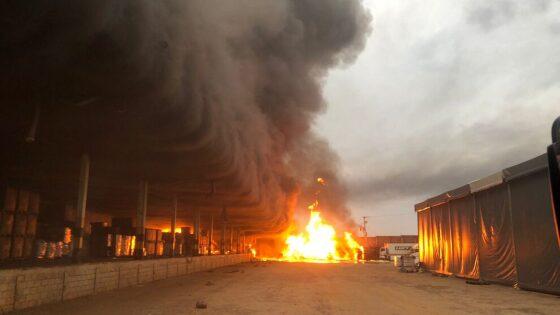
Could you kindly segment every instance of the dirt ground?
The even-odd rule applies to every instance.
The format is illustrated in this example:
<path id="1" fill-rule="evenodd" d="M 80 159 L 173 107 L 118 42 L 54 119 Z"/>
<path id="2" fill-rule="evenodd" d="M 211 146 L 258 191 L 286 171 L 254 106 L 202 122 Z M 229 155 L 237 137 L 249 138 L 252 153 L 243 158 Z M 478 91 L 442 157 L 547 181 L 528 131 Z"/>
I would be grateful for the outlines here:
<path id="1" fill-rule="evenodd" d="M 18 313 L 25 314 L 89 314 L 98 315 L 121 314 L 186 314 L 195 313 L 220 314 L 431 314 L 560 314 L 560 297 L 556 296 L 519 290 L 509 287 L 497 285 L 468 285 L 462 279 L 436 277 L 427 273 L 400 273 L 388 263 L 348 264 L 313 264 L 269 262 L 259 262 L 227 267 L 208 272 L 203 272 L 120 290 L 23 311 Z M 196 301 L 205 301 L 208 309 L 195 309 Z"/>

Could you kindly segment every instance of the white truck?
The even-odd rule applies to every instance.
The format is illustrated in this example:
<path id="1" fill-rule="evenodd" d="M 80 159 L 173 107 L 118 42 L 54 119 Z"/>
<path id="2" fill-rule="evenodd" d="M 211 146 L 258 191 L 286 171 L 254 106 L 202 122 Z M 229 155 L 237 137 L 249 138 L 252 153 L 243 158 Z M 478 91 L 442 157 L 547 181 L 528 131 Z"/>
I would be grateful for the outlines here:
<path id="1" fill-rule="evenodd" d="M 387 243 L 382 247 L 380 249 L 380 256 L 379 254 L 380 259 L 389 260 L 393 260 L 393 257 L 396 256 L 410 255 L 414 253 L 415 247 L 417 252 L 418 244 L 416 243 Z"/>

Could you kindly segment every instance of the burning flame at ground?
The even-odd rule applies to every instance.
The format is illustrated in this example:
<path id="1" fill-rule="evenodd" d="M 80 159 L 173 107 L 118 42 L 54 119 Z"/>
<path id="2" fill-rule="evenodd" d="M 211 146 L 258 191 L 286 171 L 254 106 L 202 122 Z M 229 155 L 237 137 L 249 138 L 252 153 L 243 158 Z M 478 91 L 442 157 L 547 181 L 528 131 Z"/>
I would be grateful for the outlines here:
<path id="1" fill-rule="evenodd" d="M 304 231 L 298 234 L 291 234 L 286 237 L 285 242 L 285 247 L 282 252 L 282 257 L 276 260 L 291 262 L 304 262 L 327 263 L 346 261 L 358 262 L 359 260 L 364 258 L 364 248 L 353 237 L 352 233 L 345 231 L 342 235 L 336 232 L 335 228 L 323 219 L 319 207 L 319 200 L 317 199 L 313 204 L 308 207 L 310 214 L 309 220 Z M 326 181 L 322 178 L 318 178 L 317 183 L 322 186 L 326 186 Z M 317 198 L 320 193 L 320 189 L 316 194 Z M 262 258 L 260 259 L 269 260 L 270 258 Z"/>
<path id="2" fill-rule="evenodd" d="M 344 232 L 344 237 L 338 237 L 334 227 L 325 222 L 321 216 L 321 214 L 318 210 L 318 203 L 317 201 L 310 207 L 310 218 L 304 232 L 296 235 L 289 235 L 286 240 L 286 247 L 283 251 L 281 260 L 293 262 L 328 262 L 351 261 L 358 262 L 360 257 L 360 252 L 363 256 L 364 251 L 362 246 L 357 243 L 350 232 Z"/>
<path id="3" fill-rule="evenodd" d="M 257 255 L 257 252 L 255 248 L 254 248 L 252 244 L 249 244 L 249 250 L 251 254 L 251 255 L 254 259 Z"/>

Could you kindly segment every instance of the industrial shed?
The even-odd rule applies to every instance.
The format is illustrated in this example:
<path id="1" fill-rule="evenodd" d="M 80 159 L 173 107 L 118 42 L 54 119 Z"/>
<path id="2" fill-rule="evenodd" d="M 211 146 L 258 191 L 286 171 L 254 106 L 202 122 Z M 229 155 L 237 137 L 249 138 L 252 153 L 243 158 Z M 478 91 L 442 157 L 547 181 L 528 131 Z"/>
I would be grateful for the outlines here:
<path id="1" fill-rule="evenodd" d="M 555 173 L 549 171 L 549 160 L 546 154 L 526 162 L 503 170 L 497 173 L 427 200 L 415 206 L 418 218 L 420 258 L 426 269 L 437 273 L 510 285 L 516 285 L 524 289 L 560 294 L 560 252 L 550 179 Z"/>

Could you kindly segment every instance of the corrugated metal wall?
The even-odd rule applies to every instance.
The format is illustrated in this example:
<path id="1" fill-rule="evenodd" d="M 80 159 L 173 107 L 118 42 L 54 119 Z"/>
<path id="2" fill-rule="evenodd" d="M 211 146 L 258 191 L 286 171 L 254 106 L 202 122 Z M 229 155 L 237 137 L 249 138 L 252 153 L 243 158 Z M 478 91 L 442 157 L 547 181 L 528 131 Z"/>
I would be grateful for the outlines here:
<path id="1" fill-rule="evenodd" d="M 493 185 L 488 185 L 485 180 L 480 191 L 474 191 L 466 195 L 448 199 L 444 202 L 438 197 L 417 205 L 420 254 L 421 260 L 427 269 L 439 273 L 512 285 L 516 284 L 523 288 L 560 294 L 560 250 L 557 240 L 548 171 L 541 157 L 504 171 L 504 178 Z M 476 183 L 470 187 L 477 187 Z"/>

